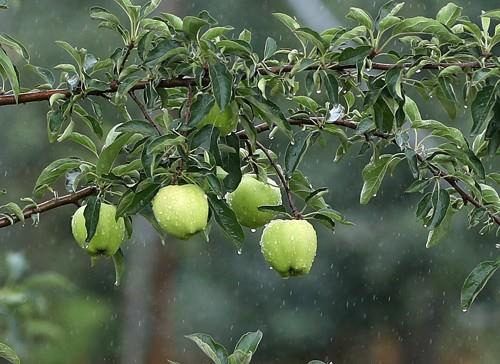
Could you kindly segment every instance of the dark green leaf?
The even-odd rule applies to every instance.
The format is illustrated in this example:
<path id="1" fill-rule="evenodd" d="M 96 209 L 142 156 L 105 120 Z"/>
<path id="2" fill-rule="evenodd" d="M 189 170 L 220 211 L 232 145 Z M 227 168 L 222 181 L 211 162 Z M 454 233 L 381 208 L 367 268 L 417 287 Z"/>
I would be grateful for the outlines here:
<path id="1" fill-rule="evenodd" d="M 461 306 L 463 311 L 467 311 L 470 307 L 478 295 L 485 286 L 489 280 L 500 266 L 500 258 L 495 261 L 486 261 L 481 263 L 475 267 L 466 279 L 463 285 L 461 293 Z"/>
<path id="2" fill-rule="evenodd" d="M 226 203 L 226 202 L 220 199 L 214 194 L 208 194 L 210 206 L 214 214 L 215 219 L 219 225 L 231 240 L 234 242 L 238 249 L 241 249 L 244 241 L 244 234 L 242 229 L 240 225 L 237 220 L 236 216 Z"/>
<path id="3" fill-rule="evenodd" d="M 224 64 L 220 63 L 215 64 L 210 66 L 209 71 L 212 87 L 213 92 L 218 106 L 220 110 L 225 110 L 231 100 L 232 90 L 232 77 Z"/>
<path id="4" fill-rule="evenodd" d="M 385 78 L 388 90 L 392 97 L 399 100 L 403 100 L 402 92 L 401 88 L 401 84 L 402 68 L 394 67 L 387 71 Z"/>
<path id="5" fill-rule="evenodd" d="M 213 106 L 215 100 L 213 96 L 209 94 L 204 93 L 197 96 L 196 100 L 192 103 L 190 117 L 188 124 L 191 128 L 197 126 L 200 122 L 204 120 L 205 116 L 209 113 Z"/>
<path id="6" fill-rule="evenodd" d="M 392 110 L 386 102 L 383 97 L 379 97 L 373 107 L 374 111 L 374 115 L 375 123 L 378 129 L 388 132 L 392 130 L 394 120 L 394 116 Z"/>
<path id="7" fill-rule="evenodd" d="M 96 196 L 92 196 L 87 199 L 87 204 L 85 205 L 84 214 L 85 224 L 87 235 L 85 242 L 88 244 L 94 236 L 96 232 L 100 214 L 101 201 Z"/>
<path id="8" fill-rule="evenodd" d="M 131 133 L 125 133 L 119 135 L 112 143 L 104 147 L 99 157 L 96 167 L 96 171 L 98 175 L 102 175 L 109 172 L 111 169 L 117 156 L 128 141 L 132 135 Z"/>
<path id="9" fill-rule="evenodd" d="M 449 194 L 446 190 L 442 189 L 436 189 L 434 192 L 432 197 L 433 201 L 434 210 L 432 218 L 428 228 L 432 230 L 439 226 L 445 217 L 450 203 L 450 198 Z"/>
<path id="10" fill-rule="evenodd" d="M 491 113 L 495 102 L 495 90 L 493 86 L 486 86 L 478 92 L 471 106 L 471 110 L 473 122 L 471 133 L 474 135 L 479 134 L 485 125 L 487 124 L 491 117 Z"/>
<path id="11" fill-rule="evenodd" d="M 289 143 L 285 152 L 285 169 L 286 175 L 289 179 L 293 173 L 300 163 L 309 146 L 313 144 L 320 134 L 316 131 L 311 132 L 300 132 L 294 135 L 294 142 Z"/>
<path id="12" fill-rule="evenodd" d="M 136 133 L 144 135 L 154 135 L 158 133 L 155 128 L 148 122 L 144 120 L 132 120 L 122 124 L 116 128 L 116 132 L 121 132 Z"/>
<path id="13" fill-rule="evenodd" d="M 343 63 L 356 63 L 361 60 L 365 59 L 372 51 L 372 47 L 368 45 L 360 45 L 359 47 L 353 48 L 349 47 L 343 50 L 340 55 L 339 57 L 339 61 Z"/>
<path id="14" fill-rule="evenodd" d="M 364 168 L 362 174 L 364 182 L 360 197 L 360 204 L 367 204 L 377 193 L 384 178 L 387 171 L 394 168 L 403 158 L 399 155 L 386 155 L 381 156 L 377 159 L 371 161 Z"/>

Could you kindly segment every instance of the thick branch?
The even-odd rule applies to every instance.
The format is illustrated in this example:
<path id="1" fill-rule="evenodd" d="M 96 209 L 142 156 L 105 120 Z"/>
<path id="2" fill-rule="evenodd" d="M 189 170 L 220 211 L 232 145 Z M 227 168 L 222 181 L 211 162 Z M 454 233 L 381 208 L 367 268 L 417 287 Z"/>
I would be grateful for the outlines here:
<path id="1" fill-rule="evenodd" d="M 61 94 L 68 97 L 73 93 L 69 89 L 53 89 L 55 90 L 35 91 L 19 94 L 18 103 L 25 103 L 49 100 L 52 95 L 57 94 Z M 484 65 L 479 62 L 457 62 L 455 63 L 433 63 L 422 66 L 423 69 L 439 69 L 451 66 L 457 66 L 463 68 L 490 68 L 495 66 L 489 63 Z M 171 80 L 161 80 L 157 86 L 158 88 L 188 87 L 196 82 L 193 78 L 179 78 Z M 288 73 L 292 70 L 294 65 L 287 65 L 283 66 L 262 68 L 258 69 L 259 74 L 265 74 L 269 73 L 278 74 Z M 112 82 L 107 90 L 101 91 L 90 91 L 86 95 L 97 96 L 101 96 L 110 93 L 116 92 L 118 88 L 118 82 Z M 377 70 L 386 71 L 396 66 L 396 64 L 372 62 L 371 68 Z M 0 95 L 0 106 L 17 104 L 14 95 Z M 355 69 L 356 65 L 345 65 L 333 64 L 327 69 L 340 71 L 350 69 Z M 149 81 L 144 81 L 136 84 L 131 90 L 132 91 L 144 89 Z M 202 83 L 209 84 L 209 78 L 205 78 Z M 409 67 L 413 64 L 405 64 L 404 67 Z M 73 92 L 76 93 L 81 92 L 81 90 L 77 90 Z M 310 68 L 317 69 L 318 65 Z"/>
<path id="2" fill-rule="evenodd" d="M 45 212 L 65 205 L 72 204 L 76 204 L 80 200 L 84 198 L 97 193 L 98 189 L 93 186 L 89 186 L 72 193 L 46 201 L 40 204 L 35 207 L 30 207 L 23 210 L 23 212 L 25 219 L 29 218 L 33 215 Z M 8 218 L 4 217 L 0 219 L 0 228 L 6 227 L 12 224 Z M 12 215 L 11 214 L 11 218 L 14 223 L 20 222 L 18 218 Z"/>

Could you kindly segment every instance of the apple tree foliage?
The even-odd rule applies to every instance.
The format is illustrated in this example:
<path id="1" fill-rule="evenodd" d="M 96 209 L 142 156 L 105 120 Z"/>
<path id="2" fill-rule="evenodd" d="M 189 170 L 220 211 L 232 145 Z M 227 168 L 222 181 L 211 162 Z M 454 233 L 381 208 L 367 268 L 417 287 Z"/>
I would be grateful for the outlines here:
<path id="1" fill-rule="evenodd" d="M 358 155 L 372 156 L 360 173 L 363 183 L 359 203 L 366 204 L 375 197 L 385 177 L 407 167 L 415 180 L 405 191 L 422 195 L 416 210 L 416 218 L 428 231 L 427 248 L 441 242 L 459 210 L 465 211 L 460 217 L 481 234 L 499 234 L 500 201 L 496 188 L 500 182 L 500 173 L 495 169 L 500 146 L 500 58 L 495 54 L 500 44 L 500 10 L 485 11 L 475 19 L 464 17 L 459 6 L 449 2 L 432 19 L 420 16 L 405 18 L 398 14 L 404 4 L 389 0 L 375 15 L 354 7 L 347 14 L 351 26 L 330 28 L 320 33 L 281 13 L 272 14 L 296 40 L 296 48 L 283 47 L 269 36 L 262 53 L 254 51 L 251 32 L 220 24 L 207 12 L 181 18 L 173 14 L 155 12 L 161 0 L 152 0 L 137 6 L 129 0 L 117 0 L 114 12 L 98 6 L 89 9 L 97 28 L 115 32 L 122 41 L 109 56 L 99 59 L 89 51 L 61 40 L 56 42 L 68 55 L 52 70 L 31 64 L 26 47 L 9 35 L 0 34 L 0 106 L 48 100 L 47 135 L 50 143 L 77 143 L 88 153 L 86 158 L 68 156 L 54 161 L 42 170 L 34 184 L 33 196 L 22 199 L 23 204 L 9 202 L 0 207 L 0 228 L 31 218 L 37 223 L 41 213 L 63 205 L 87 199 L 85 224 L 89 242 L 98 224 L 100 202 L 116 205 L 118 217 L 123 217 L 129 236 L 134 215 L 143 215 L 161 235 L 165 234 L 153 216 L 151 203 L 159 189 L 172 184 L 196 184 L 206 192 L 210 208 L 209 222 L 203 234 L 208 241 L 212 225 L 218 224 L 239 251 L 244 246 L 245 233 L 224 197 L 238 187 L 243 174 L 252 173 L 265 183 L 269 176 L 279 183 L 285 197 L 283 205 L 258 207 L 283 218 L 306 219 L 334 229 L 337 224 L 351 224 L 342 214 L 325 202 L 326 187 L 317 186 L 299 169 L 302 160 L 313 143 L 324 147 L 324 156 L 333 162 Z M 466 279 L 462 291 L 462 307 L 465 311 L 500 265 L 500 258 L 480 263 Z M 437 101 L 447 114 L 446 120 L 423 119 L 417 104 Z M 20 73 L 33 72 L 41 81 L 35 85 L 20 84 Z M 121 249 L 114 257 L 118 281 L 124 268 Z M 206 122 L 213 109 L 226 115 L 215 123 Z M 286 141 L 287 147 L 279 151 L 271 141 L 275 136 Z M 227 115 L 235 118 L 234 128 L 220 125 Z M 56 188 L 63 179 L 68 194 L 60 197 Z M 461 127 L 452 120 L 465 114 L 468 123 Z M 338 148 L 333 151 L 327 135 L 339 139 Z M 48 193 L 56 196 L 44 202 L 35 202 Z M 102 107 L 114 109 L 111 121 Z M 7 8 L 6 0 L 0 0 L 0 9 Z M 105 130 L 110 121 L 114 127 Z"/>

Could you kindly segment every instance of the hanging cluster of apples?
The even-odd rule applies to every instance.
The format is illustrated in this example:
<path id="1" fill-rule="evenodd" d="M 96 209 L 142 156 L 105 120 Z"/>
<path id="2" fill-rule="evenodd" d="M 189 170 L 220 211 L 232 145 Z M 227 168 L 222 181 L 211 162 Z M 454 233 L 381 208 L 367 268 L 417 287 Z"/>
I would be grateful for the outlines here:
<path id="1" fill-rule="evenodd" d="M 277 212 L 258 209 L 262 206 L 278 206 L 282 204 L 281 190 L 271 178 L 261 182 L 255 174 L 244 174 L 237 188 L 226 196 L 226 202 L 235 214 L 240 224 L 253 230 L 265 226 L 260 242 L 262 254 L 271 267 L 283 277 L 297 276 L 309 273 L 316 254 L 317 244 L 316 232 L 311 224 L 305 220 L 299 219 L 286 220 L 275 219 Z M 194 184 L 172 184 L 160 189 L 152 201 L 152 209 L 156 220 L 161 228 L 170 235 L 180 239 L 185 240 L 202 231 L 207 227 L 209 216 L 209 205 L 207 196 L 202 188 Z M 123 218 L 115 219 L 116 209 L 113 205 L 102 203 L 99 213 L 99 218 L 94 237 L 86 243 L 87 234 L 84 214 L 85 206 L 80 207 L 73 216 L 72 229 L 76 241 L 92 256 L 112 256 L 117 252 L 125 237 L 125 226 Z M 203 125 L 212 124 L 225 134 L 232 132 L 236 127 L 238 119 L 238 109 L 236 105 L 229 105 L 224 111 L 220 111 L 216 105 L 203 121 Z"/>

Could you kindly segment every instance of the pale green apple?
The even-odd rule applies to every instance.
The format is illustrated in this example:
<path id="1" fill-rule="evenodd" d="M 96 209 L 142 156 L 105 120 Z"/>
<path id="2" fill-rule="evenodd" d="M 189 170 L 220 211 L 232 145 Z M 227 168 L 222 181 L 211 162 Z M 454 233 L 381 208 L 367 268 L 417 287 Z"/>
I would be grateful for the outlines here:
<path id="1" fill-rule="evenodd" d="M 304 220 L 274 220 L 267 225 L 263 231 L 261 239 L 261 250 L 265 259 L 270 265 L 275 270 L 283 277 L 298 276 L 308 274 L 312 266 L 316 254 L 317 246 L 317 237 L 314 227 L 308 222 Z"/>
<path id="2" fill-rule="evenodd" d="M 171 185 L 161 188 L 153 199 L 152 205 L 154 216 L 161 227 L 168 233 L 176 237 L 184 240 L 201 231 L 206 227 L 208 219 L 209 208 L 206 194 L 201 188 L 193 184 L 187 184 L 185 185 Z"/>
<path id="3" fill-rule="evenodd" d="M 99 219 L 95 233 L 85 250 L 91 255 L 103 255 L 110 256 L 114 255 L 121 245 L 125 237 L 125 224 L 122 216 L 116 221 L 116 207 L 102 202 L 100 206 Z M 82 206 L 74 213 L 72 220 L 72 232 L 75 239 L 82 248 L 85 248 L 87 235 L 84 213 L 86 206 Z"/>
<path id="4" fill-rule="evenodd" d="M 278 206 L 282 204 L 281 192 L 273 180 L 268 179 L 268 183 L 260 182 L 254 175 L 248 174 L 244 174 L 237 188 L 226 196 L 226 200 L 231 208 L 235 213 L 241 225 L 251 228 L 257 228 L 262 226 L 269 222 L 276 214 L 271 211 L 260 211 L 257 207 L 264 206 Z"/>
<path id="5" fill-rule="evenodd" d="M 234 131 L 235 131 L 238 121 L 238 115 L 239 111 L 238 108 L 237 103 L 233 101 L 221 112 L 216 102 L 205 118 L 201 121 L 200 126 L 213 125 L 218 128 L 222 135 L 227 135 Z"/>

